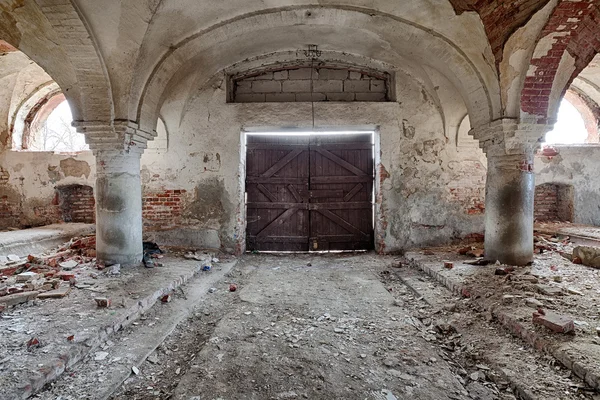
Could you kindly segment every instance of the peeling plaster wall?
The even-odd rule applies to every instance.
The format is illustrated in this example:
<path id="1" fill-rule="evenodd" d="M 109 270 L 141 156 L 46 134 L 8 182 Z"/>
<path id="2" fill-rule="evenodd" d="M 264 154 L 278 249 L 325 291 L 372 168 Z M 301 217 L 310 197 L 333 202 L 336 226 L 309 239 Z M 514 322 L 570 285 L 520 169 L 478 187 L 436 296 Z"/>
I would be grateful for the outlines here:
<path id="1" fill-rule="evenodd" d="M 56 196 L 55 188 L 59 186 L 78 184 L 94 187 L 95 177 L 95 161 L 91 152 L 83 152 L 76 155 L 62 155 L 45 152 L 20 152 L 6 151 L 0 154 L 0 176 L 5 178 L 0 178 L 0 228 L 37 226 L 62 221 L 62 214 Z"/>
<path id="2" fill-rule="evenodd" d="M 398 103 L 315 103 L 315 121 L 318 126 L 378 126 L 381 146 L 381 163 L 377 169 L 378 185 L 376 231 L 378 251 L 394 252 L 415 246 L 442 244 L 483 231 L 483 200 L 485 169 L 478 155 L 465 161 L 465 152 L 458 151 L 455 142 L 446 138 L 442 119 L 434 100 L 422 86 L 401 71 L 396 71 Z M 225 78 L 217 75 L 202 89 L 192 89 L 189 99 L 191 77 L 181 83 L 167 99 L 161 111 L 170 134 L 168 152 L 160 155 L 147 153 L 142 156 L 142 176 L 145 195 L 164 193 L 165 199 L 178 191 L 177 195 L 181 200 L 181 213 L 177 217 L 177 227 L 172 226 L 172 219 L 161 224 L 148 225 L 147 235 L 158 241 L 189 243 L 194 240 L 206 247 L 221 247 L 228 251 L 243 251 L 245 233 L 242 184 L 244 174 L 239 171 L 242 158 L 241 133 L 245 127 L 311 127 L 311 103 L 264 103 L 226 104 Z"/>
<path id="3" fill-rule="evenodd" d="M 559 154 L 553 157 L 539 156 L 535 157 L 536 186 L 547 183 L 572 185 L 574 189 L 574 223 L 600 226 L 600 182 L 597 178 L 600 161 L 600 145 L 585 145 L 583 146 L 555 146 Z"/>

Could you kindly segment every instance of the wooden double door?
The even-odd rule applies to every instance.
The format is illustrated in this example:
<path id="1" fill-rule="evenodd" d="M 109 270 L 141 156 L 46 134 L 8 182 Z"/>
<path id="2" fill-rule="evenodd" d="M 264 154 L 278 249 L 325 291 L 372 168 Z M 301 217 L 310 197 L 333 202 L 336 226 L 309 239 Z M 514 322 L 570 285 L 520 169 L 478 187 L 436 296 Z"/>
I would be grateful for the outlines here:
<path id="1" fill-rule="evenodd" d="M 318 251 L 341 250 L 368 250 L 374 248 L 373 217 L 373 186 L 374 182 L 373 139 L 371 134 L 334 135 L 289 136 L 247 135 L 246 181 L 247 207 L 247 249 L 266 251 Z"/>

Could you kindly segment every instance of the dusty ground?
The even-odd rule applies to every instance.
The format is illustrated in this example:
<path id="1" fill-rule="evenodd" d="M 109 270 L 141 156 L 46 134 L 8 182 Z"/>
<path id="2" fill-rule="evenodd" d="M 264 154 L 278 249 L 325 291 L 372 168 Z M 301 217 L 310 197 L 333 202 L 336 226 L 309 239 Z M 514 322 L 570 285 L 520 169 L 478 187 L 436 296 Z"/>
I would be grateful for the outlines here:
<path id="1" fill-rule="evenodd" d="M 326 399 L 592 399 L 593 394 L 585 390 L 585 385 L 549 358 L 535 353 L 497 327 L 465 299 L 456 298 L 438 284 L 409 267 L 393 268 L 397 264 L 395 258 L 370 255 L 286 256 L 251 255 L 243 258 L 227 279 L 238 284 L 238 292 L 228 292 L 225 284 L 198 305 L 193 315 L 176 329 L 140 369 L 140 374 L 132 377 L 114 394 L 113 399 Z"/>

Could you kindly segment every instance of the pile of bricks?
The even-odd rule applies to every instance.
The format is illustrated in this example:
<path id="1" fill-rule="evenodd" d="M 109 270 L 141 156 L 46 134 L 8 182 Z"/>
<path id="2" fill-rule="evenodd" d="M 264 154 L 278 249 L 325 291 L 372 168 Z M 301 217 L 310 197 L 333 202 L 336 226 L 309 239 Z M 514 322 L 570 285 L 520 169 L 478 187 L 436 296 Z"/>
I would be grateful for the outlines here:
<path id="1" fill-rule="evenodd" d="M 37 298 L 42 299 L 62 298 L 69 294 L 72 285 L 76 284 L 76 270 L 84 266 L 95 265 L 95 253 L 96 239 L 94 235 L 86 237 L 74 239 L 51 254 L 43 256 L 29 255 L 25 260 L 15 255 L 0 256 L 0 313 L 8 308 Z"/>

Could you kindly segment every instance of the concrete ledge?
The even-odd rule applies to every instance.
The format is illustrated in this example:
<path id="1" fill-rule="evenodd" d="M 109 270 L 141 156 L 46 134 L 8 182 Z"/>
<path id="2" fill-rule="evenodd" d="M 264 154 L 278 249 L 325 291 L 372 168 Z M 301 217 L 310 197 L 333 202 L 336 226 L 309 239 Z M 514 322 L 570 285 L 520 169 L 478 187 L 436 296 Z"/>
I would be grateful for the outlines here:
<path id="1" fill-rule="evenodd" d="M 144 237 L 156 243 L 160 246 L 181 247 L 199 249 L 220 249 L 221 245 L 221 241 L 217 230 L 205 229 L 201 230 L 188 228 L 179 228 L 171 230 L 147 232 Z"/>
<path id="2" fill-rule="evenodd" d="M 60 245 L 69 240 L 73 237 L 87 235 L 95 233 L 95 224 L 71 223 L 64 224 L 55 224 L 34 228 L 15 231 L 0 232 L 0 255 L 14 254 L 19 256 L 24 257 L 30 254 L 42 253 Z"/>
<path id="3" fill-rule="evenodd" d="M 580 359 L 576 357 L 574 353 L 568 344 L 556 345 L 551 343 L 534 331 L 529 329 L 521 323 L 518 319 L 495 307 L 488 307 L 483 302 L 476 300 L 485 296 L 472 287 L 463 285 L 462 283 L 445 276 L 440 273 L 443 267 L 435 267 L 426 263 L 422 260 L 415 258 L 415 254 L 407 253 L 407 257 L 414 259 L 414 265 L 453 292 L 460 296 L 472 298 L 477 307 L 488 312 L 504 327 L 514 336 L 521 338 L 524 342 L 539 351 L 543 352 L 552 356 L 564 366 L 572 371 L 575 375 L 584 380 L 586 384 L 598 391 L 600 390 L 600 377 L 595 373 L 591 367 L 582 363 Z"/>

